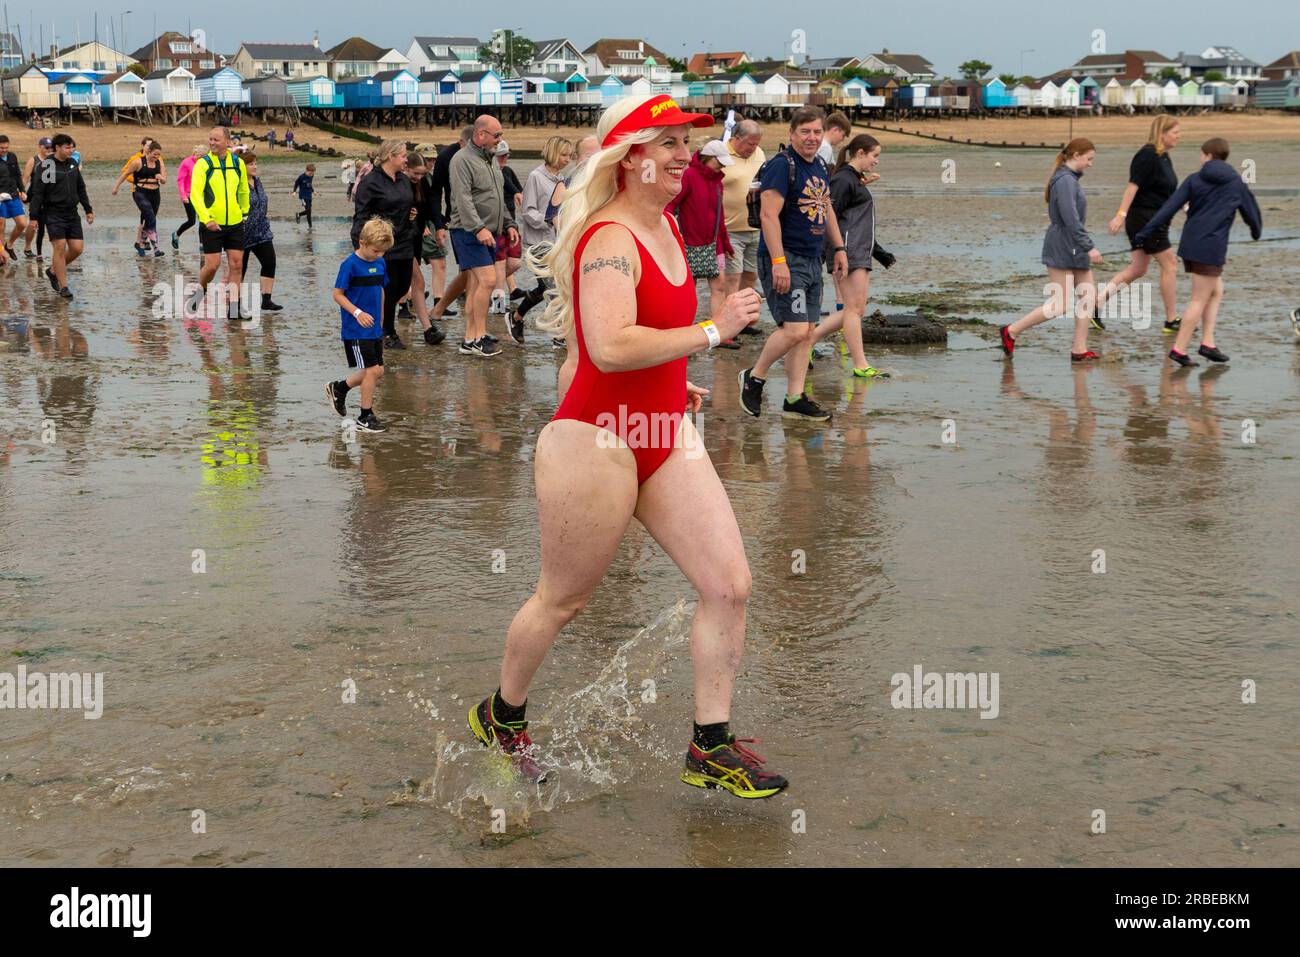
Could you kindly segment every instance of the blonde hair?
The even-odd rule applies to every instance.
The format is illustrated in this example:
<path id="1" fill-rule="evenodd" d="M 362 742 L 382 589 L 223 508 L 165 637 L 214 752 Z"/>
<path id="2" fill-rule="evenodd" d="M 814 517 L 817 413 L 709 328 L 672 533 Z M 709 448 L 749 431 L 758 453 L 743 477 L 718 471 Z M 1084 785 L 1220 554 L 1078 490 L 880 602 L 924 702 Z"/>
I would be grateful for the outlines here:
<path id="1" fill-rule="evenodd" d="M 551 167 L 558 167 L 560 163 L 560 158 L 566 148 L 572 154 L 574 145 L 567 138 L 559 136 L 552 136 L 546 142 L 542 149 L 541 154 L 544 164 Z"/>
<path id="2" fill-rule="evenodd" d="M 1163 136 L 1169 130 L 1179 125 L 1179 119 L 1171 114 L 1159 114 L 1154 119 L 1151 125 L 1147 143 L 1155 148 L 1157 155 L 1162 155 L 1165 151 Z"/>
<path id="3" fill-rule="evenodd" d="M 376 216 L 369 219 L 364 225 L 359 235 L 359 242 L 364 244 L 382 253 L 392 248 L 394 244 L 394 235 L 392 225 L 386 220 L 381 217 Z"/>
<path id="4" fill-rule="evenodd" d="M 385 140 L 381 144 L 373 162 L 374 166 L 380 166 L 385 162 L 395 153 L 406 151 L 406 145 L 404 141 L 394 139 L 392 140 Z"/>
<path id="5" fill-rule="evenodd" d="M 536 255 L 531 247 L 526 254 L 529 268 L 535 275 L 553 280 L 555 290 L 549 291 L 544 316 L 536 325 L 558 337 L 566 337 L 572 333 L 574 322 L 574 293 L 573 274 L 577 244 L 603 208 L 618 195 L 620 163 L 635 146 L 651 143 L 662 133 L 662 128 L 647 128 L 624 136 L 616 144 L 598 150 L 577 169 L 557 215 L 557 239 L 543 255 Z M 603 112 L 596 128 L 596 139 L 600 143 L 618 123 L 654 97 L 632 97 L 619 100 Z"/>

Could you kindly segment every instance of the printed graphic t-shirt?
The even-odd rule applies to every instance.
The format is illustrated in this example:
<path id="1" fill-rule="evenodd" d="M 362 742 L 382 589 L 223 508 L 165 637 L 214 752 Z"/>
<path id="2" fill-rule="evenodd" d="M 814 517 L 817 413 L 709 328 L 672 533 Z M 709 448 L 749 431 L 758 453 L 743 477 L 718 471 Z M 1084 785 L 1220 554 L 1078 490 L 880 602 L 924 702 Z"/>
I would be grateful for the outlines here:
<path id="1" fill-rule="evenodd" d="M 369 263 L 354 252 L 341 264 L 335 284 L 335 288 L 342 290 L 349 301 L 374 318 L 374 322 L 369 328 L 361 326 L 355 317 L 348 311 L 340 306 L 342 340 L 382 338 L 382 326 L 383 290 L 387 283 L 387 269 L 383 257 Z"/>
<path id="2" fill-rule="evenodd" d="M 782 243 L 784 252 L 818 259 L 822 254 L 827 218 L 827 210 L 830 204 L 829 174 L 824 163 L 818 157 L 809 163 L 793 151 L 787 150 L 795 168 L 794 184 L 791 188 L 788 161 L 783 156 L 774 156 L 761 173 L 760 184 L 763 191 L 774 190 L 787 199 L 781 214 Z M 766 250 L 766 238 L 761 239 L 760 248 Z M 790 189 L 795 193 L 793 197 L 786 196 Z"/>

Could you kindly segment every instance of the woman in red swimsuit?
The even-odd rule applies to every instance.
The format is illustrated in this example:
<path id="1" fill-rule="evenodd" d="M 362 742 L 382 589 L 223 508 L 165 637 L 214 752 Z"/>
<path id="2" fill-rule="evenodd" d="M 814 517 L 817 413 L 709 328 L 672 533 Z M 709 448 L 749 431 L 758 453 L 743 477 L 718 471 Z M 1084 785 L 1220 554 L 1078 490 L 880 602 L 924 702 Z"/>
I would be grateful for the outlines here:
<path id="1" fill-rule="evenodd" d="M 694 669 L 695 725 L 681 780 L 697 787 L 721 787 L 742 798 L 763 798 L 776 794 L 788 784 L 732 734 L 729 725 L 732 688 L 743 651 L 746 604 L 752 584 L 740 532 L 729 499 L 686 412 L 697 410 L 706 391 L 686 382 L 687 358 L 729 339 L 758 317 L 760 302 L 753 289 L 731 295 L 715 320 L 695 323 L 696 298 L 681 239 L 664 208 L 677 194 L 690 159 L 691 127 L 713 127 L 712 116 L 682 112 L 668 95 L 622 100 L 604 113 L 596 130 L 602 149 L 589 159 L 564 199 L 554 247 L 538 266 L 557 286 L 541 324 L 557 336 L 573 336 L 578 346 L 578 368 L 555 416 L 538 437 L 535 462 L 543 566 L 538 586 L 509 626 L 498 690 L 469 711 L 470 728 L 481 742 L 513 754 L 521 773 L 540 782 L 546 775 L 528 736 L 525 709 L 530 684 L 560 630 L 579 613 L 604 576 L 631 519 L 635 517 L 673 559 L 700 596 L 690 635 Z"/>

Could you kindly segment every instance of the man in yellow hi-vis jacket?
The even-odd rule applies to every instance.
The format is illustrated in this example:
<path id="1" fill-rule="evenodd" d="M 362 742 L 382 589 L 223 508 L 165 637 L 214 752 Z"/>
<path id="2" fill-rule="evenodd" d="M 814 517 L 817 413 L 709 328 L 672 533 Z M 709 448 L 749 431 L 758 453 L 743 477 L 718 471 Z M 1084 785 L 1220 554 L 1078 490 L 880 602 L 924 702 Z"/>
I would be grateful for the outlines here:
<path id="1" fill-rule="evenodd" d="M 223 126 L 212 127 L 208 137 L 209 152 L 195 162 L 192 172 L 190 199 L 200 224 L 200 236 L 203 259 L 199 280 L 200 287 L 187 304 L 191 312 L 197 309 L 209 284 L 219 269 L 222 251 L 226 251 L 230 286 L 235 295 L 227 313 L 231 319 L 246 318 L 241 316 L 237 282 L 242 273 L 243 249 L 243 220 L 249 209 L 249 187 L 247 171 L 244 162 L 230 150 L 229 130 Z"/>

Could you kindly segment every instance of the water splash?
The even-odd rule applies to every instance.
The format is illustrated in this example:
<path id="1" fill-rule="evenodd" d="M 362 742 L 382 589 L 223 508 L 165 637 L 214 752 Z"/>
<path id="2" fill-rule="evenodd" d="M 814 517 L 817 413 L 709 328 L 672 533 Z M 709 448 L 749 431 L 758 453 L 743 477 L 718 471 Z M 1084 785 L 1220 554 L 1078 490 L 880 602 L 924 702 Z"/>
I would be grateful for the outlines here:
<path id="1" fill-rule="evenodd" d="M 630 780 L 640 767 L 653 767 L 655 772 L 680 760 L 678 742 L 660 729 L 651 716 L 664 707 L 658 703 L 659 691 L 685 672 L 689 697 L 689 657 L 685 653 L 695 603 L 682 599 L 616 649 L 610 661 L 589 684 L 560 701 L 552 711 L 530 719 L 530 730 L 540 738 L 534 758 L 546 772 L 546 781 L 540 786 L 519 776 L 508 756 L 464 740 L 451 741 L 441 732 L 436 739 L 434 770 L 428 779 L 408 782 L 406 792 L 395 797 L 395 803 L 414 801 L 438 805 L 462 819 L 481 803 L 491 810 L 503 810 L 512 829 L 529 821 L 531 814 L 612 791 L 620 782 Z"/>

